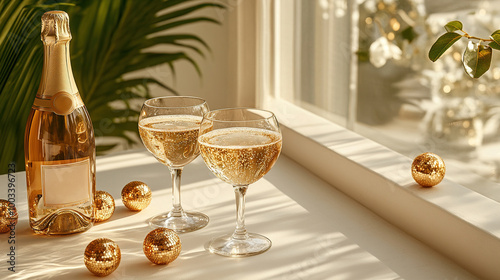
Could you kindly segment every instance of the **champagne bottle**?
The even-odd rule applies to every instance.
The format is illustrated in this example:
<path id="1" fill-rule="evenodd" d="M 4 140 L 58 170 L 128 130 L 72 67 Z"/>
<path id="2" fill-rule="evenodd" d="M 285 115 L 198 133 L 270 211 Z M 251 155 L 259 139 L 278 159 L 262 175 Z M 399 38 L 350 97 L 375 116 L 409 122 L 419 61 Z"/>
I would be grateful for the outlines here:
<path id="1" fill-rule="evenodd" d="M 62 11 L 48 11 L 42 17 L 41 37 L 44 47 L 43 71 L 39 88 L 27 122 L 25 134 L 25 157 L 30 226 L 38 234 L 47 234 L 52 235 L 67 234 L 85 231 L 93 225 L 95 185 L 95 142 L 93 129 L 90 117 L 79 94 L 72 72 L 70 61 L 69 43 L 72 37 L 70 32 L 68 15 Z"/>

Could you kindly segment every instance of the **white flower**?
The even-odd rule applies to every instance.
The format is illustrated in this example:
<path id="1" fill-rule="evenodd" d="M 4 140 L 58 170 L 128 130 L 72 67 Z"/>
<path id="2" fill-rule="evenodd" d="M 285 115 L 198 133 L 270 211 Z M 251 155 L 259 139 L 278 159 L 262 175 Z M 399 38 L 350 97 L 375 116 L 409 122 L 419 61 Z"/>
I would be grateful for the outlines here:
<path id="1" fill-rule="evenodd" d="M 400 60 L 402 57 L 402 51 L 398 46 L 391 42 L 385 37 L 380 37 L 371 44 L 369 50 L 370 56 L 370 60 L 371 64 L 378 68 L 382 67 L 386 64 L 387 60 L 391 59 Z"/>

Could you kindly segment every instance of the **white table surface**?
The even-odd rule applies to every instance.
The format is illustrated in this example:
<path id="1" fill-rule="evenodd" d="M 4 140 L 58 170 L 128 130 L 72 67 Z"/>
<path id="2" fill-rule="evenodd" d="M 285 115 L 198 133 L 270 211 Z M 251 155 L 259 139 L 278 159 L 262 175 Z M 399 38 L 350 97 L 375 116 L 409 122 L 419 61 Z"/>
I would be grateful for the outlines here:
<path id="1" fill-rule="evenodd" d="M 97 238 L 103 237 L 113 239 L 121 247 L 122 259 L 117 270 L 103 279 L 348 279 L 477 279 L 473 275 L 420 242 L 380 218 L 330 185 L 319 179 L 295 162 L 282 155 L 271 171 L 262 179 L 250 187 L 247 193 L 246 222 L 248 231 L 263 234 L 273 241 L 272 249 L 263 254 L 246 258 L 228 258 L 211 254 L 205 248 L 208 241 L 215 236 L 232 232 L 235 225 L 235 202 L 232 188 L 215 177 L 199 157 L 184 169 L 182 180 L 182 202 L 184 209 L 201 211 L 211 218 L 208 226 L 196 232 L 181 234 L 182 251 L 178 259 L 168 265 L 152 265 L 142 252 L 142 243 L 147 233 L 152 230 L 147 224 L 147 220 L 152 216 L 171 208 L 171 185 L 168 170 L 143 149 L 97 158 L 97 189 L 107 191 L 115 198 L 116 210 L 110 220 L 97 224 L 85 233 L 59 237 L 35 236 L 29 228 L 27 210 L 25 172 L 16 173 L 16 204 L 19 214 L 19 221 L 15 233 L 16 272 L 10 272 L 6 261 L 9 250 L 8 234 L 0 234 L 0 279 L 97 279 L 86 268 L 83 262 L 83 253 L 88 243 Z M 122 187 L 134 179 L 148 183 L 153 192 L 153 199 L 149 207 L 139 213 L 130 211 L 122 204 L 120 195 Z M 1 175 L 0 180 L 0 198 L 7 199 L 7 175 Z"/>

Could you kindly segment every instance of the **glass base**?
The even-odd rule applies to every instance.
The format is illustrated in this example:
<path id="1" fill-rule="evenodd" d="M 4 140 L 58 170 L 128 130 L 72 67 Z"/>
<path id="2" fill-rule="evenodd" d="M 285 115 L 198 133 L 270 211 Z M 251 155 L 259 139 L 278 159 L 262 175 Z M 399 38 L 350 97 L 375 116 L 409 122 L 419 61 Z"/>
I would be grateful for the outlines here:
<path id="1" fill-rule="evenodd" d="M 187 212 L 185 210 L 181 216 L 174 216 L 171 212 L 165 213 L 152 217 L 149 222 L 149 226 L 156 228 L 162 227 L 171 229 L 178 233 L 190 232 L 198 230 L 204 227 L 208 224 L 209 220 L 208 216 L 202 213 L 196 212 Z"/>
<path id="2" fill-rule="evenodd" d="M 262 235 L 253 233 L 248 233 L 248 238 L 244 239 L 234 239 L 232 234 L 230 234 L 215 238 L 210 241 L 208 248 L 210 252 L 223 256 L 230 257 L 245 257 L 260 254 L 266 251 L 271 247 L 272 243 L 268 238 Z"/>

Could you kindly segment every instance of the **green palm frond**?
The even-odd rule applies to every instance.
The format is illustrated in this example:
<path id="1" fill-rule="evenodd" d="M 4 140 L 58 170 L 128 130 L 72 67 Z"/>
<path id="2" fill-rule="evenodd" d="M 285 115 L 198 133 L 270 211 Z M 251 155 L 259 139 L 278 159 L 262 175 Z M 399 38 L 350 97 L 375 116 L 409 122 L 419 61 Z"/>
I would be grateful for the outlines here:
<path id="1" fill-rule="evenodd" d="M 203 58 L 205 53 L 210 51 L 209 45 L 198 35 L 179 32 L 176 28 L 195 23 L 220 23 L 217 19 L 192 15 L 197 11 L 208 8 L 223 9 L 221 4 L 203 1 L 177 0 L 162 0 L 148 1 L 146 5 L 143 0 L 68 0 L 63 3 L 56 3 L 52 0 L 30 0 L 12 1 L 0 0 L 0 82 L 0 153 L 0 173 L 5 173 L 9 162 L 16 161 L 18 170 L 24 170 L 23 137 L 25 124 L 39 84 L 43 57 L 43 47 L 40 41 L 40 18 L 44 11 L 58 9 L 68 11 L 72 33 L 71 52 L 73 72 L 82 97 L 92 118 L 96 136 L 109 137 L 118 137 L 132 144 L 135 140 L 129 133 L 137 134 L 137 119 L 140 108 L 133 107 L 134 101 L 141 100 L 150 97 L 149 86 L 157 85 L 174 94 L 178 94 L 173 88 L 152 77 L 142 70 L 164 64 L 168 64 L 174 75 L 175 63 L 182 60 L 188 61 L 201 76 L 201 70 L 192 55 L 196 54 Z M 98 146 L 98 153 L 112 149 L 114 145 Z M 146 74 L 142 75 L 134 75 L 133 79 L 124 79 L 124 75 L 132 72 Z M 154 48 L 161 45 L 167 45 L 170 47 Z"/>
<path id="2" fill-rule="evenodd" d="M 0 5 L 0 50 L 0 158 L 0 173 L 6 173 L 9 162 L 15 162 L 18 170 L 24 170 L 24 127 L 40 81 L 43 57 L 43 47 L 40 41 L 40 17 L 47 10 L 68 7 L 71 3 L 45 4 L 40 1 L 9 1 L 1 0 Z"/>

